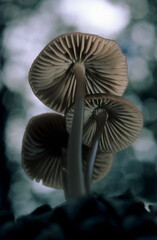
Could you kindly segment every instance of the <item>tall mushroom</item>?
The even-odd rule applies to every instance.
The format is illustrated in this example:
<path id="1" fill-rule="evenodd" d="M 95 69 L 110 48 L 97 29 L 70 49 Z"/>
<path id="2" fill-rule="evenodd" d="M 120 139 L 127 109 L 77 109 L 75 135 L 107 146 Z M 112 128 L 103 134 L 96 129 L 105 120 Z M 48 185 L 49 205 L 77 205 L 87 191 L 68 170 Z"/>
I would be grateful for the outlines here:
<path id="1" fill-rule="evenodd" d="M 67 148 L 68 138 L 68 134 L 65 127 L 65 118 L 58 114 L 48 113 L 44 114 L 38 115 L 30 119 L 28 123 L 24 134 L 22 146 L 22 165 L 26 173 L 31 179 L 35 179 L 37 182 L 42 180 L 43 184 L 50 187 L 57 188 L 63 188 L 61 176 L 61 170 L 62 148 Z"/>
<path id="2" fill-rule="evenodd" d="M 85 104 L 86 102 L 84 113 L 84 123 L 83 144 L 92 148 L 88 158 L 87 165 L 86 184 L 89 188 L 91 180 L 92 172 L 97 149 L 102 152 L 111 153 L 120 151 L 126 148 L 134 142 L 138 136 L 142 128 L 143 124 L 143 117 L 140 111 L 130 102 L 126 99 L 116 96 L 104 94 L 86 95 Z M 69 134 L 71 130 L 73 116 L 74 112 L 74 104 L 66 111 L 66 127 Z"/>
<path id="3" fill-rule="evenodd" d="M 84 106 L 84 100 L 85 94 L 104 93 L 114 94 L 121 96 L 124 92 L 128 84 L 127 67 L 126 59 L 119 46 L 115 41 L 106 39 L 95 35 L 82 33 L 69 33 L 60 36 L 51 41 L 41 52 L 32 65 L 29 75 L 29 81 L 34 93 L 43 103 L 57 111 L 64 113 L 71 103 L 75 101 L 75 108 L 76 110 L 74 115 L 72 131 L 69 139 L 68 156 L 69 182 L 69 186 L 71 190 L 71 196 L 76 197 L 84 194 L 85 192 L 83 180 L 81 155 L 82 157 L 82 147 L 81 143 L 82 139 L 82 130 Z"/>

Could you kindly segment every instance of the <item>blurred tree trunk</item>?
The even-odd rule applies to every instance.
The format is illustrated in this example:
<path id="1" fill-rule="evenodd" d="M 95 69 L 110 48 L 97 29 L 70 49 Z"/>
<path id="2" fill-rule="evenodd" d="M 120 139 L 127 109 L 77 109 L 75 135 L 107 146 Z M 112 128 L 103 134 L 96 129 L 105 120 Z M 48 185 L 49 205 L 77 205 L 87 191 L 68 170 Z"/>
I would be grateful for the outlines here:
<path id="1" fill-rule="evenodd" d="M 5 127 L 7 116 L 7 111 L 4 105 L 2 100 L 5 92 L 8 91 L 4 88 L 3 88 L 0 93 L 0 207 L 10 209 L 10 203 L 8 199 L 8 194 L 10 183 L 10 173 L 7 167 L 7 159 L 6 154 L 4 137 L 5 131 Z"/>

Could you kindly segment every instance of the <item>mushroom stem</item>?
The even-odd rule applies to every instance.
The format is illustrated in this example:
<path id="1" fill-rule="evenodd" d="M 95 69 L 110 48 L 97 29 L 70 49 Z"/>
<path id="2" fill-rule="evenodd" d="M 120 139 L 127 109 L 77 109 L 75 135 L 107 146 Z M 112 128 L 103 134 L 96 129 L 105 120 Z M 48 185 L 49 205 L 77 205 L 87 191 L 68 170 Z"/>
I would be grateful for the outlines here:
<path id="1" fill-rule="evenodd" d="M 64 191 L 65 198 L 68 199 L 68 189 L 67 178 L 68 174 L 67 167 L 67 151 L 64 147 L 62 150 L 61 166 L 61 176 L 62 184 Z"/>
<path id="2" fill-rule="evenodd" d="M 72 126 L 71 133 L 69 137 L 68 148 L 67 156 L 68 176 L 68 195 L 69 199 L 76 198 L 83 196 L 86 192 L 85 191 L 85 186 L 83 173 L 82 158 L 82 141 L 83 123 L 84 109 L 85 87 L 85 69 L 83 64 L 79 63 L 75 63 L 73 67 L 73 71 L 75 75 L 76 79 L 76 84 L 75 101 L 74 114 Z"/>
<path id="3" fill-rule="evenodd" d="M 86 166 L 86 170 L 85 179 L 86 189 L 87 193 L 90 193 L 91 184 L 92 180 L 92 176 L 93 172 L 94 164 L 97 152 L 99 140 L 102 133 L 108 117 L 108 115 L 106 111 L 101 111 L 96 117 L 96 131 L 92 141 L 92 145 L 89 152 L 87 156 Z"/>

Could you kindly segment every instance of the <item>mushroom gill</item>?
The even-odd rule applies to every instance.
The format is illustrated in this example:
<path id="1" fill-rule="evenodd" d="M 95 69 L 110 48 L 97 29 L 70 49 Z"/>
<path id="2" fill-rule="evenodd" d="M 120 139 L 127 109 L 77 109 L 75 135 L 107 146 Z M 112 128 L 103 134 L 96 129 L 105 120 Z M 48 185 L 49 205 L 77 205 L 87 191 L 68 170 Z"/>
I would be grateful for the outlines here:
<path id="1" fill-rule="evenodd" d="M 34 179 L 38 182 L 42 179 L 43 184 L 50 187 L 57 188 L 62 188 L 61 169 L 62 148 L 66 148 L 68 140 L 68 134 L 65 127 L 65 121 L 64 117 L 58 114 L 48 113 L 47 114 L 43 114 L 35 116 L 36 117 L 31 118 L 27 125 L 23 138 L 22 147 L 22 165 L 25 172 L 32 180 Z"/>
<path id="2" fill-rule="evenodd" d="M 99 141 L 98 150 L 102 152 L 111 153 L 120 151 L 126 148 L 134 142 L 138 136 L 143 126 L 143 117 L 140 111 L 128 100 L 121 97 L 111 95 L 101 94 L 92 95 L 86 96 L 85 103 L 84 117 L 83 140 L 83 144 L 91 148 L 92 143 L 97 127 L 97 116 L 102 112 L 107 112 L 108 117 L 103 119 L 104 123 L 104 127 Z M 74 106 L 72 104 L 71 107 L 67 110 L 66 115 L 66 127 L 69 134 L 71 130 L 71 125 L 73 117 L 73 111 Z"/>

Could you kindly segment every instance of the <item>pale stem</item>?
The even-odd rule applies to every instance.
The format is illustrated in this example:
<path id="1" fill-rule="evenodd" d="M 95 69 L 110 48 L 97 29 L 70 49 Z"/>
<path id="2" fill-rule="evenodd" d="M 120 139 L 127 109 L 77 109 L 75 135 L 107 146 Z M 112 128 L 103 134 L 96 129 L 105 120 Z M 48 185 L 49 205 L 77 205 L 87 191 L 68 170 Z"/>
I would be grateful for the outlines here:
<path id="1" fill-rule="evenodd" d="M 74 73 L 76 78 L 76 87 L 75 98 L 74 115 L 72 125 L 71 133 L 69 137 L 68 148 L 67 156 L 68 174 L 68 195 L 70 199 L 77 198 L 82 196 L 86 193 L 83 173 L 82 158 L 82 139 L 83 125 L 84 109 L 85 87 L 85 69 L 83 64 L 79 63 L 75 63 L 73 70 Z"/>
<path id="2" fill-rule="evenodd" d="M 93 170 L 96 157 L 98 146 L 101 134 L 102 134 L 104 127 L 105 126 L 108 115 L 106 111 L 101 111 L 96 117 L 96 131 L 93 138 L 92 143 L 92 145 L 87 156 L 86 165 L 85 177 L 86 189 L 89 194 L 90 192 L 91 184 L 92 180 Z"/>
<path id="3" fill-rule="evenodd" d="M 62 150 L 61 165 L 61 178 L 62 184 L 64 191 L 65 199 L 68 199 L 68 185 L 67 181 L 68 177 L 67 162 L 67 151 L 64 147 Z"/>

